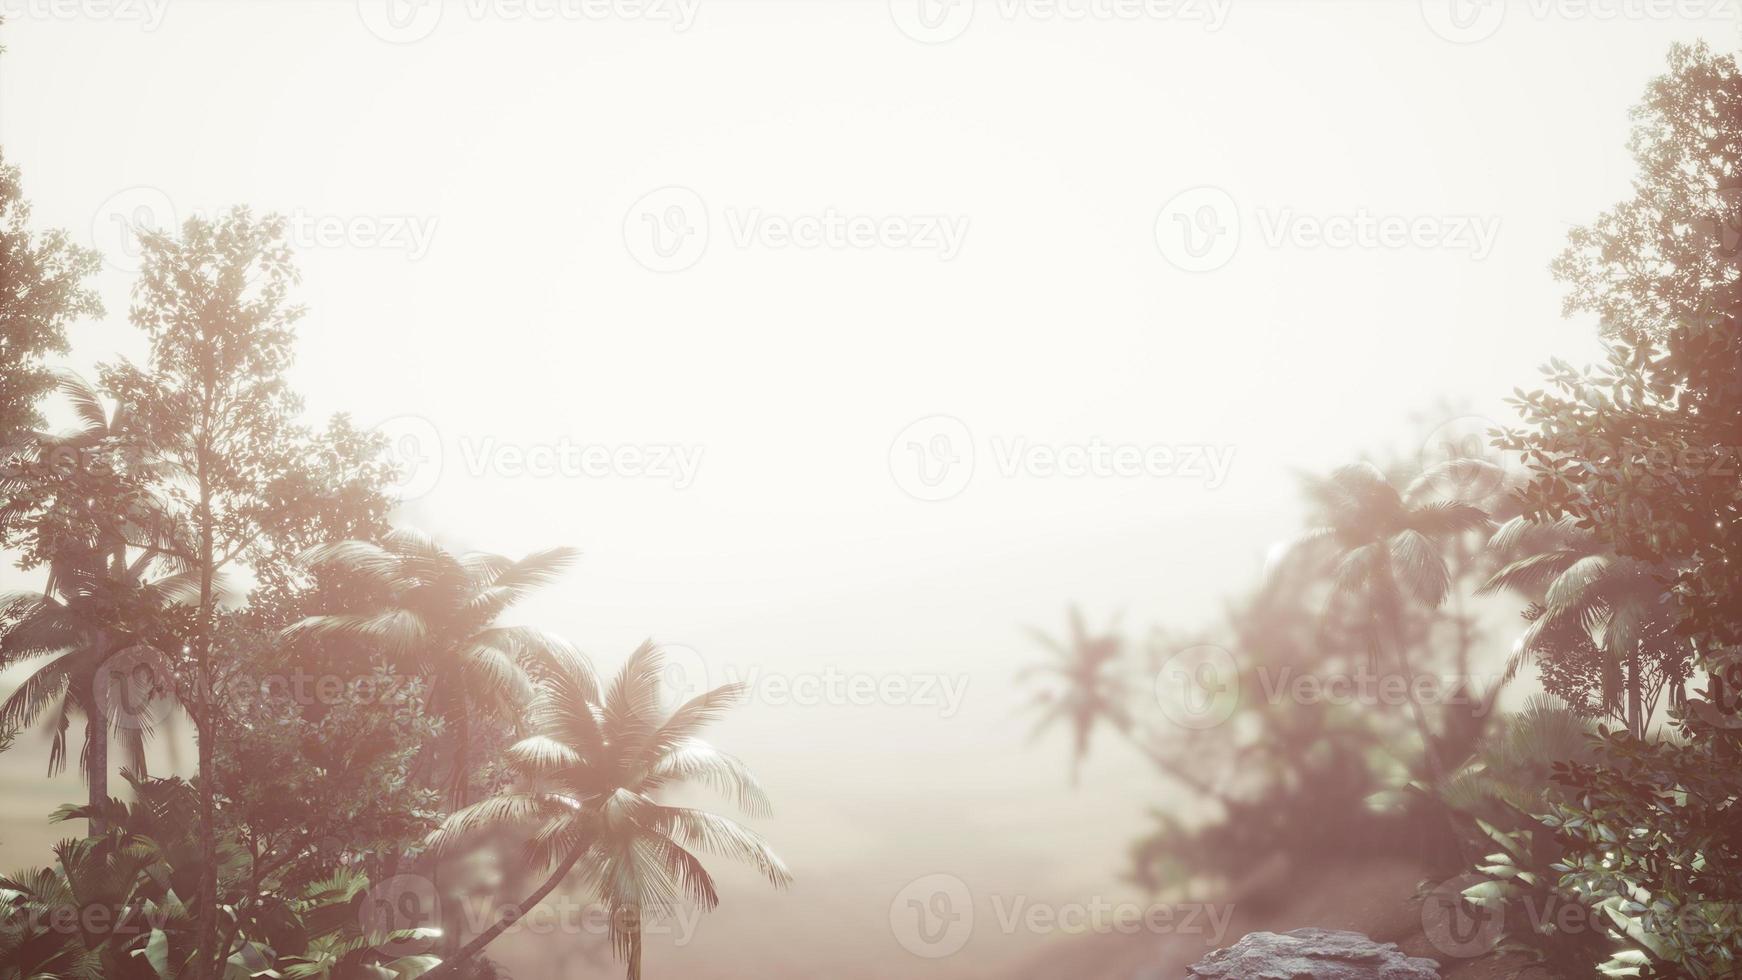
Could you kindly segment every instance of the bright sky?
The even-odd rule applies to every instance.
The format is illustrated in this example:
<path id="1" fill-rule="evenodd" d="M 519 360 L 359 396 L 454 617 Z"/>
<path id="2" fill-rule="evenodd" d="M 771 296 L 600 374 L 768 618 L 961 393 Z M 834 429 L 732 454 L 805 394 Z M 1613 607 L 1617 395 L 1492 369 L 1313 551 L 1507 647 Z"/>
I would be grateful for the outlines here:
<path id="1" fill-rule="evenodd" d="M 771 899 L 734 874 L 721 913 L 693 947 L 653 954 L 699 978 L 831 962 L 830 977 L 970 976 L 1008 951 L 993 934 L 942 961 L 914 960 L 889 936 L 889 900 L 910 878 L 947 871 L 983 893 L 1122 894 L 1123 849 L 1165 789 L 1119 752 L 1101 753 L 1071 793 L 1062 736 L 1028 747 L 1012 674 L 1037 654 L 1020 627 L 1060 628 L 1068 601 L 1135 628 L 1207 624 L 1299 520 L 1293 476 L 1382 450 L 1414 454 L 1422 432 L 1464 413 L 1506 419 L 1502 398 L 1551 354 L 1591 359 L 1591 326 L 1564 321 L 1546 267 L 1568 231 L 1626 193 L 1628 113 L 1674 40 L 1735 40 L 1735 3 L 1683 2 L 1675 19 L 1646 2 L 1461 7 L 1405 2 L 1093 3 L 1088 20 L 1049 18 L 1047 3 L 659 1 L 638 17 L 626 3 L 461 0 L 403 4 L 244 0 L 0 0 L 9 15 L 0 67 L 0 144 L 22 171 L 38 220 L 105 248 L 107 319 L 75 331 L 79 365 L 144 349 L 125 317 L 131 272 L 117 215 L 162 220 L 244 204 L 297 217 L 306 318 L 295 375 L 312 412 L 385 423 L 422 464 L 405 517 L 458 546 L 513 554 L 564 543 L 586 552 L 578 572 L 525 609 L 525 618 L 570 636 L 610 669 L 645 635 L 684 646 L 716 683 L 752 671 L 802 685 L 833 674 L 967 685 L 959 703 L 794 704 L 770 686 L 716 734 L 766 778 L 780 814 L 764 826 L 800 875 L 796 898 Z M 34 810 L 7 821 L 5 867 L 40 859 Z M 40 760 L 14 756 L 8 781 L 34 783 Z M 1095 472 L 1048 476 L 1048 458 Z M 39 810 L 78 794 L 68 781 Z"/>

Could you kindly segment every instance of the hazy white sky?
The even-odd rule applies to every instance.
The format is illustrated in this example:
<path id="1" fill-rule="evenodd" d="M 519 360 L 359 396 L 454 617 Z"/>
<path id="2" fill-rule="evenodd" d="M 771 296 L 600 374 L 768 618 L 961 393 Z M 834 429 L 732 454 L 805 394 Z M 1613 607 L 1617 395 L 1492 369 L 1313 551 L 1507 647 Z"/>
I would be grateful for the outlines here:
<path id="1" fill-rule="evenodd" d="M 1564 321 L 1546 267 L 1567 232 L 1627 191 L 1627 113 L 1673 40 L 1735 41 L 1735 3 L 1614 4 L 1469 6 L 1462 21 L 1437 2 L 1094 4 L 1087 19 L 1048 17 L 1045 3 L 945 4 L 712 0 L 651 6 L 462 1 L 407 6 L 282 0 L 0 0 L 9 15 L 0 67 L 0 143 L 23 172 L 39 225 L 66 227 L 112 254 L 101 283 L 111 314 L 75 332 L 80 364 L 143 350 L 125 315 L 130 273 L 117 215 L 187 216 L 240 203 L 297 217 L 306 318 L 296 373 L 313 413 L 389 423 L 423 461 L 405 517 L 455 544 L 514 554 L 561 543 L 586 551 L 578 573 L 525 610 L 613 666 L 646 634 L 690 649 L 686 663 L 794 679 L 837 673 L 966 683 L 960 704 L 791 705 L 769 688 L 718 733 L 768 781 L 781 815 L 765 827 L 796 867 L 799 899 L 771 900 L 735 876 L 716 927 L 766 956 L 854 951 L 830 976 L 969 976 L 1001 947 L 995 936 L 937 963 L 911 959 L 887 934 L 889 898 L 911 877 L 948 870 L 986 891 L 1109 892 L 1143 807 L 1165 793 L 1120 754 L 1101 755 L 1076 793 L 1067 790 L 1062 738 L 1028 748 L 1011 675 L 1035 655 L 1020 626 L 1060 626 L 1067 601 L 1133 626 L 1207 624 L 1299 520 L 1293 476 L 1373 451 L 1413 452 L 1444 396 L 1503 420 L 1502 398 L 1548 356 L 1592 357 L 1591 326 Z M 1082 446 L 1102 475 L 1046 475 L 1044 454 L 1004 473 L 1016 446 L 1073 459 Z M 707 943 L 663 956 L 704 976 L 741 975 Z M 933 488 L 920 479 L 967 448 L 975 465 Z M 699 466 L 664 476 L 649 456 L 670 446 Z M 635 448 L 598 476 L 581 447 Z M 535 470 L 568 446 L 572 473 Z"/>

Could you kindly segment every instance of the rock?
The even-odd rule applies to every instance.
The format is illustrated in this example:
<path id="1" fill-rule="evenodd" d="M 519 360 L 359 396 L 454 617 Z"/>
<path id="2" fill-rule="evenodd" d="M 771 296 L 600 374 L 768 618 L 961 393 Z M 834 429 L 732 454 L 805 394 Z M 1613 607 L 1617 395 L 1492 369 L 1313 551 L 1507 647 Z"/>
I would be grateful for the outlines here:
<path id="1" fill-rule="evenodd" d="M 1440 980 L 1438 965 L 1433 960 L 1406 956 L 1394 943 L 1378 943 L 1359 933 L 1303 927 L 1283 934 L 1260 932 L 1248 934 L 1232 946 L 1216 950 L 1188 969 L 1187 980 L 1370 980 Z"/>

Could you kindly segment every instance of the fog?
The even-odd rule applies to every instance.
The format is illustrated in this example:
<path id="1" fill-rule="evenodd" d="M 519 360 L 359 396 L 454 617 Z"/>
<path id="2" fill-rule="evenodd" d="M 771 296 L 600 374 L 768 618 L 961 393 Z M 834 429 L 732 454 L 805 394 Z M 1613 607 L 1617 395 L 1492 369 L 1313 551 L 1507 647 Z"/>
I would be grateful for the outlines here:
<path id="1" fill-rule="evenodd" d="M 649 938 L 650 976 L 993 977 L 1066 935 L 1001 929 L 989 903 L 963 953 L 917 957 L 891 931 L 892 904 L 910 881 L 945 873 L 1002 902 L 1144 901 L 1121 873 L 1150 806 L 1190 815 L 1201 804 L 1111 738 L 1098 743 L 1073 788 L 1064 733 L 1032 738 L 1018 671 L 1044 654 L 1025 628 L 1060 634 L 1073 601 L 1096 627 L 1201 631 L 1303 521 L 1297 480 L 1364 456 L 1413 460 L 1433 430 L 1512 420 L 1504 399 L 1548 358 L 1595 358 L 1592 323 L 1561 318 L 1561 289 L 1545 272 L 1569 230 L 1628 192 L 1627 113 L 1672 41 L 1736 39 L 1732 17 L 1570 16 L 1553 5 L 1515 3 L 1490 37 L 1451 36 L 1434 3 L 1190 3 L 1168 15 L 1048 17 L 1046 5 L 980 2 L 967 22 L 921 20 L 905 3 L 718 0 L 637 8 L 451 3 L 393 22 L 371 3 L 172 0 L 108 12 L 9 0 L 0 75 L 0 142 L 23 173 L 36 227 L 63 227 L 107 256 L 98 284 L 109 313 L 73 329 L 75 368 L 146 350 L 126 316 L 137 253 L 116 217 L 164 225 L 238 204 L 289 215 L 304 304 L 293 377 L 314 420 L 340 411 L 389 433 L 408 470 L 396 522 L 422 527 L 448 547 L 512 555 L 565 544 L 583 551 L 576 569 L 513 612 L 578 644 L 607 672 L 652 636 L 696 686 L 746 680 L 752 693 L 710 736 L 758 771 L 776 814 L 755 823 L 792 867 L 795 885 L 774 893 L 740 870 L 721 875 L 722 906 L 686 942 Z M 83 792 L 76 772 L 45 782 L 36 744 L 5 754 L 0 867 L 32 866 L 65 830 L 41 819 Z M 497 958 L 518 978 L 572 976 L 571 935 L 543 945 L 513 936 Z M 7 565 L 9 589 L 41 583 Z"/>

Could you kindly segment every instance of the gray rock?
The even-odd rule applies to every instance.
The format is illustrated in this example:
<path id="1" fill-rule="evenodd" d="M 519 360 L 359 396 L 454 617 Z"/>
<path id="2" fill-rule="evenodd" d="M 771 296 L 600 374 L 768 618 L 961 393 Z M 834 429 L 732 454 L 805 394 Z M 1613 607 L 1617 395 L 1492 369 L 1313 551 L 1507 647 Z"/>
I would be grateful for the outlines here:
<path id="1" fill-rule="evenodd" d="M 1393 943 L 1378 943 L 1359 933 L 1303 927 L 1283 934 L 1265 932 L 1249 933 L 1232 946 L 1212 952 L 1188 969 L 1187 980 L 1440 980 L 1438 965 L 1431 959 L 1408 957 Z"/>

